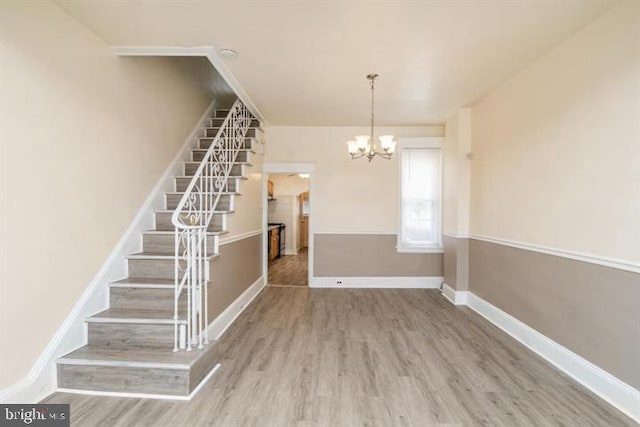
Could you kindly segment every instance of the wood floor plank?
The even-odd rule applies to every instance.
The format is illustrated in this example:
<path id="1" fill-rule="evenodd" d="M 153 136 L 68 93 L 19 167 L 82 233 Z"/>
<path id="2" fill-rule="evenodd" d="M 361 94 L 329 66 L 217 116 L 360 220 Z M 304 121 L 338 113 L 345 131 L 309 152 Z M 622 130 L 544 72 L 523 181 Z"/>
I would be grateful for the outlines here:
<path id="1" fill-rule="evenodd" d="M 299 251 L 297 255 L 283 255 L 282 257 L 274 259 L 268 266 L 268 281 L 269 285 L 278 286 L 308 286 L 308 250 L 305 248 Z"/>
<path id="2" fill-rule="evenodd" d="M 346 426 L 506 426 L 632 426 L 636 424 L 466 307 L 453 307 L 436 290 L 348 289 L 312 289 L 304 287 L 267 287 L 226 332 L 218 344 L 222 367 L 191 402 L 181 402 L 55 394 L 45 400 L 51 403 L 71 403 L 72 426 L 275 426 Z"/>

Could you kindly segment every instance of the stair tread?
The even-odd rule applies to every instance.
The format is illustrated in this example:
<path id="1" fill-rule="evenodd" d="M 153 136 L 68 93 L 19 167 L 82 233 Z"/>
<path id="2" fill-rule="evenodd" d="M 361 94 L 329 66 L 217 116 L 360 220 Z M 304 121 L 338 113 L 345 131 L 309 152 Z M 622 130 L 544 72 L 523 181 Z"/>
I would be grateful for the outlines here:
<path id="1" fill-rule="evenodd" d="M 254 154 L 256 153 L 250 148 L 238 148 L 238 151 L 246 151 L 251 152 Z M 206 152 L 210 149 L 193 148 L 192 151 L 205 152 Z"/>
<path id="2" fill-rule="evenodd" d="M 149 258 L 151 259 L 155 258 L 164 259 L 172 259 L 175 257 L 172 253 L 152 251 L 144 251 L 132 253 L 126 256 L 126 258 L 131 259 Z M 207 258 L 215 256 L 215 254 L 210 254 Z"/>
<path id="3" fill-rule="evenodd" d="M 173 318 L 174 314 L 173 310 L 156 310 L 134 309 L 117 309 L 109 308 L 109 309 L 102 311 L 91 316 L 86 319 L 87 321 L 92 322 L 107 321 L 111 320 L 115 321 L 130 320 L 136 320 L 149 323 L 173 323 Z M 182 319 L 180 323 L 185 322 Z"/>
<path id="4" fill-rule="evenodd" d="M 183 351 L 173 352 L 173 348 L 151 347 L 126 347 L 122 348 L 107 346 L 91 346 L 87 345 L 76 350 L 56 360 L 58 364 L 93 365 L 126 366 L 139 367 L 146 367 L 160 369 L 172 369 L 187 370 L 206 352 L 207 348 L 200 350 L 195 348 L 191 351 Z"/>
<path id="5" fill-rule="evenodd" d="M 211 192 L 207 192 L 210 194 L 232 195 L 241 195 L 241 193 L 237 192 L 221 192 L 217 193 Z M 171 192 L 165 192 L 165 194 L 169 195 L 181 195 L 185 194 L 185 192 L 173 191 Z"/>
<path id="6" fill-rule="evenodd" d="M 153 229 L 155 230 L 149 230 L 143 231 L 143 234 L 166 235 L 173 235 L 175 231 L 165 230 L 157 230 Z M 219 231 L 208 231 L 207 234 L 213 236 L 217 236 L 221 235 L 226 234 L 229 232 L 225 230 L 221 230 Z"/>
<path id="7" fill-rule="evenodd" d="M 231 175 L 227 178 L 230 179 L 236 179 L 247 180 L 248 178 L 244 176 L 238 175 Z M 193 175 L 188 175 L 190 176 L 181 175 L 183 176 L 176 176 L 173 178 L 178 179 L 192 179 L 193 177 Z"/>
<path id="8" fill-rule="evenodd" d="M 230 210 L 217 210 L 216 209 L 215 214 L 220 214 L 225 213 L 230 214 L 228 213 L 233 213 L 236 211 Z M 167 213 L 171 213 L 175 212 L 175 208 L 174 210 L 157 210 L 153 212 L 157 213 L 161 213 L 165 214 Z"/>
<path id="9" fill-rule="evenodd" d="M 169 286 L 173 288 L 175 283 L 174 279 L 158 278 L 133 278 L 129 277 L 117 281 L 111 282 L 110 285 L 121 286 L 131 285 L 133 287 L 137 285 L 150 286 L 163 286 L 161 287 Z"/>
<path id="10" fill-rule="evenodd" d="M 219 161 L 216 163 L 224 164 L 224 163 L 240 165 L 252 166 L 254 165 L 248 162 L 237 161 L 231 162 L 219 162 Z M 202 163 L 201 161 L 186 161 L 185 164 L 198 164 L 198 165 Z"/>

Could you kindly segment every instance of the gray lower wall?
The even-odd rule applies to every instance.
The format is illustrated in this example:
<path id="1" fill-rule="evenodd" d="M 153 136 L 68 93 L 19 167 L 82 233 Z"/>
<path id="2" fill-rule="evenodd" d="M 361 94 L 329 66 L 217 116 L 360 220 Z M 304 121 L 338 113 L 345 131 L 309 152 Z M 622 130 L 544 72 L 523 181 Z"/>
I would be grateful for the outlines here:
<path id="1" fill-rule="evenodd" d="M 220 255 L 211 261 L 211 283 L 208 293 L 209 318 L 211 322 L 234 301 L 262 275 L 262 234 L 258 235 L 220 246 Z"/>
<path id="2" fill-rule="evenodd" d="M 570 259 L 478 240 L 469 239 L 469 290 L 473 293 L 598 366 L 635 388 L 640 390 L 640 274 Z"/>
<path id="3" fill-rule="evenodd" d="M 410 277 L 443 276 L 443 254 L 403 253 L 398 253 L 396 249 L 396 235 L 364 234 L 314 234 L 314 277 Z"/>
<path id="4" fill-rule="evenodd" d="M 464 238 L 458 238 L 445 235 L 443 237 L 444 254 L 443 257 L 444 282 L 452 288 L 458 291 L 464 291 L 468 290 L 468 239 Z"/>

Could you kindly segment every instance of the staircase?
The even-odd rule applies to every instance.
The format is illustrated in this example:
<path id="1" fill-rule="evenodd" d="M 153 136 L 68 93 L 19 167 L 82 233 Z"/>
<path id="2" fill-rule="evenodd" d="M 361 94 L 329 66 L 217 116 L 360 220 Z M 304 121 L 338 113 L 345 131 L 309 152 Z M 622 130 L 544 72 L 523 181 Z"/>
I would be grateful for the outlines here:
<path id="1" fill-rule="evenodd" d="M 184 175 L 175 177 L 175 191 L 165 193 L 165 209 L 155 212 L 155 229 L 142 232 L 143 251 L 127 255 L 128 277 L 109 284 L 109 308 L 86 319 L 88 334 L 88 344 L 58 359 L 57 364 L 58 387 L 62 391 L 120 393 L 164 397 L 187 398 L 216 365 L 218 361 L 216 342 L 190 346 L 189 351 L 178 349 L 176 345 L 177 330 L 185 331 L 188 321 L 186 304 L 193 297 L 178 289 L 179 276 L 177 267 L 176 246 L 177 234 L 172 217 L 207 152 L 219 133 L 230 110 L 217 110 L 200 131 L 197 147 L 191 151 L 191 160 L 184 163 Z M 218 241 L 220 236 L 226 233 L 226 215 L 233 213 L 234 197 L 239 195 L 241 181 L 246 179 L 247 168 L 251 166 L 252 149 L 259 123 L 250 115 L 250 125 L 236 140 L 241 139 L 230 165 L 229 177 L 216 192 L 219 196 L 206 231 L 206 264 L 218 255 Z M 218 146 L 229 143 L 226 139 L 218 139 Z"/>

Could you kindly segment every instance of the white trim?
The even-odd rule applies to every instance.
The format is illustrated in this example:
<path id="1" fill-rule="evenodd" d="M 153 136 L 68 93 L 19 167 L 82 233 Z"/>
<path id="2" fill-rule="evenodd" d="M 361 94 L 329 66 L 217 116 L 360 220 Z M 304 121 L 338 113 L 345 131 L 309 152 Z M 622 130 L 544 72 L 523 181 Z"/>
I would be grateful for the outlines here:
<path id="1" fill-rule="evenodd" d="M 405 288 L 432 289 L 439 289 L 443 281 L 443 277 L 437 276 L 405 276 L 395 277 L 377 276 L 375 277 L 313 277 L 310 282 L 310 287 L 323 288 L 396 288 L 401 289 Z"/>
<path id="2" fill-rule="evenodd" d="M 640 273 L 640 263 L 614 258 L 606 257 L 568 250 L 561 249 L 539 245 L 531 244 L 505 239 L 473 234 L 466 237 L 469 238 L 502 245 L 561 257 L 604 266 L 637 273 Z"/>
<path id="3" fill-rule="evenodd" d="M 217 363 L 212 369 L 201 381 L 198 385 L 188 396 L 174 395 L 165 395 L 141 393 L 116 392 L 88 390 L 57 388 L 56 392 L 63 393 L 90 395 L 96 396 L 117 397 L 151 399 L 173 400 L 184 401 L 188 401 L 192 399 L 215 373 L 220 367 L 220 363 Z"/>
<path id="4" fill-rule="evenodd" d="M 436 254 L 440 253 L 444 253 L 444 247 L 433 247 L 421 246 L 417 247 L 407 246 L 396 246 L 396 252 L 399 253 L 436 253 Z"/>
<path id="5" fill-rule="evenodd" d="M 395 248 L 397 253 L 439 253 L 432 248 L 442 248 L 443 244 L 443 235 L 442 230 L 443 226 L 444 192 L 444 175 L 443 148 L 446 137 L 399 137 L 398 142 L 397 156 L 398 158 L 398 172 L 397 203 L 398 221 L 396 233 L 396 244 Z M 438 214 L 437 227 L 439 231 L 438 238 L 440 240 L 429 245 L 414 246 L 406 244 L 403 240 L 403 221 L 404 213 L 402 200 L 403 188 L 403 149 L 435 149 L 439 150 L 439 177 Z M 443 248 L 440 253 L 444 252 Z"/>
<path id="6" fill-rule="evenodd" d="M 208 328 L 209 336 L 214 337 L 211 339 L 218 340 L 228 328 L 261 291 L 267 283 L 263 275 L 250 286 L 234 301 L 214 320 L 209 324 Z"/>
<path id="7" fill-rule="evenodd" d="M 0 403 L 13 403 L 37 402 L 54 392 L 56 385 L 56 376 L 55 361 L 61 356 L 87 343 L 87 328 L 84 319 L 109 307 L 108 283 L 118 280 L 126 276 L 126 258 L 129 253 L 141 252 L 143 231 L 154 228 L 154 211 L 164 207 L 164 192 L 172 190 L 174 184 L 173 177 L 178 174 L 183 161 L 190 155 L 190 151 L 197 141 L 198 132 L 206 120 L 215 110 L 215 98 L 207 108 L 175 157 L 166 169 L 149 194 L 134 218 L 101 267 L 86 288 L 33 366 L 26 378 L 0 392 Z"/>
<path id="8" fill-rule="evenodd" d="M 257 119 L 267 127 L 268 123 L 258 108 L 227 66 L 215 46 L 180 47 L 178 46 L 120 46 L 111 48 L 117 56 L 191 56 L 206 57 L 222 77 Z"/>
<path id="9" fill-rule="evenodd" d="M 395 237 L 397 233 L 394 231 L 387 232 L 383 232 L 371 231 L 372 232 L 364 231 L 315 231 L 315 234 L 341 235 L 389 235 Z"/>
<path id="10" fill-rule="evenodd" d="M 259 230 L 255 230 L 240 234 L 235 235 L 228 237 L 219 239 L 219 245 L 221 246 L 235 242 L 255 236 L 262 234 L 262 230 L 258 229 Z"/>
<path id="11" fill-rule="evenodd" d="M 288 256 L 293 256 L 298 255 L 298 251 L 294 249 L 285 249 L 283 255 Z"/>
<path id="12" fill-rule="evenodd" d="M 457 291 L 449 286 L 445 283 L 443 283 L 441 291 L 443 296 L 450 301 L 453 305 L 467 305 L 467 292 L 463 291 Z"/>
<path id="13" fill-rule="evenodd" d="M 263 186 L 262 190 L 263 198 L 263 231 L 264 235 L 263 242 L 263 274 L 268 277 L 268 221 L 267 181 L 269 174 L 294 173 L 308 173 L 309 202 L 308 231 L 308 283 L 312 282 L 314 271 L 314 251 L 315 217 L 313 213 L 314 196 L 316 193 L 315 163 L 281 162 L 263 163 Z"/>
<path id="14" fill-rule="evenodd" d="M 640 392 L 592 363 L 554 341 L 517 319 L 481 298 L 470 292 L 466 292 L 466 305 L 493 324 L 501 329 L 522 344 L 546 360 L 604 400 L 637 422 L 640 422 Z"/>

